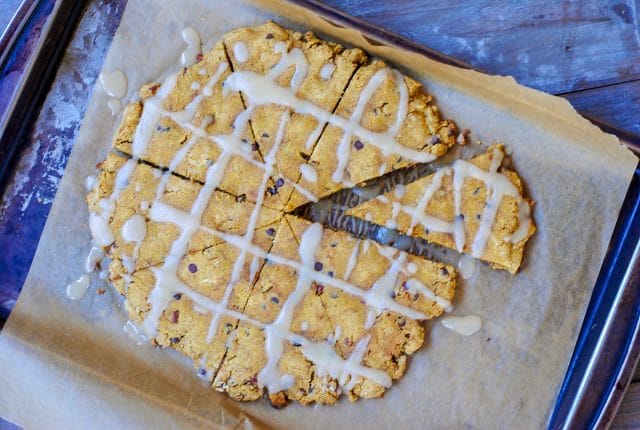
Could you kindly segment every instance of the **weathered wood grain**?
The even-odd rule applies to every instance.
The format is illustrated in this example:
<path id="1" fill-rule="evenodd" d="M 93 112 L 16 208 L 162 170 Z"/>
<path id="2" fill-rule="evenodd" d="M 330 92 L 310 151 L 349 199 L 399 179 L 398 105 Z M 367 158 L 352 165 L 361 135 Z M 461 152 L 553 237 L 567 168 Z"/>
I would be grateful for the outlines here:
<path id="1" fill-rule="evenodd" d="M 631 383 L 625 395 L 625 396 L 621 403 L 616 416 L 611 426 L 611 429 L 640 429 L 640 383 Z"/>
<path id="2" fill-rule="evenodd" d="M 598 88 L 569 93 L 564 95 L 579 112 L 595 117 L 617 127 L 631 132 L 640 135 L 640 80 Z"/>
<path id="3" fill-rule="evenodd" d="M 529 1 L 477 0 L 435 2 L 418 0 L 381 1 L 359 0 L 323 0 L 328 4 L 408 37 L 414 40 L 467 62 L 490 73 L 512 75 L 523 84 L 552 93 L 562 93 L 618 83 L 640 78 L 640 36 L 638 20 L 638 0 Z"/>

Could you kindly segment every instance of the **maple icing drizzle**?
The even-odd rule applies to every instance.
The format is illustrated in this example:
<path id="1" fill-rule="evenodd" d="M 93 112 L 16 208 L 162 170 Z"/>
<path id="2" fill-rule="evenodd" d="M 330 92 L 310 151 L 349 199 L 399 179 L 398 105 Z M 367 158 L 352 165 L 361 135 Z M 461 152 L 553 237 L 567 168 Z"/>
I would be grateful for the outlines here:
<path id="1" fill-rule="evenodd" d="M 513 243 L 518 243 L 526 238 L 530 227 L 530 206 L 506 174 L 496 172 L 502 163 L 504 153 L 500 147 L 496 146 L 491 148 L 492 160 L 488 171 L 484 170 L 465 160 L 456 160 L 452 166 L 439 169 L 433 174 L 431 182 L 422 195 L 420 200 L 416 206 L 406 205 L 382 195 L 375 198 L 379 201 L 391 205 L 391 214 L 385 225 L 390 228 L 395 228 L 397 215 L 401 211 L 411 216 L 412 222 L 408 234 L 410 235 L 417 222 L 428 232 L 448 233 L 452 235 L 458 252 L 464 252 L 466 236 L 462 211 L 462 192 L 464 181 L 468 178 L 480 179 L 487 188 L 487 199 L 476 234 L 471 244 L 469 255 L 475 258 L 481 258 L 486 248 L 501 202 L 506 195 L 515 199 L 518 206 L 518 227 L 513 234 L 504 239 Z M 453 175 L 454 220 L 450 221 L 426 214 L 425 210 L 434 195 L 442 186 L 443 177 Z M 397 198 L 401 199 L 405 192 L 405 186 L 399 185 L 394 192 Z M 465 272 L 473 272 L 470 260 L 465 259 L 463 263 L 466 268 Z"/>
<path id="2" fill-rule="evenodd" d="M 344 389 L 351 390 L 359 378 L 367 378 L 384 387 L 391 386 L 391 379 L 384 371 L 364 366 L 362 362 L 368 348 L 371 334 L 364 334 L 346 360 L 338 355 L 332 342 L 314 342 L 290 330 L 295 309 L 314 283 L 332 286 L 358 298 L 369 307 L 365 329 L 370 330 L 381 311 L 388 310 L 413 319 L 425 319 L 426 315 L 393 301 L 393 292 L 400 272 L 406 272 L 407 253 L 395 249 L 378 246 L 379 252 L 389 260 L 390 267 L 368 292 L 346 281 L 355 266 L 361 244 L 365 254 L 371 241 L 356 242 L 343 280 L 314 270 L 315 254 L 323 233 L 322 225 L 314 223 L 302 233 L 298 251 L 300 262 L 263 250 L 252 241 L 268 183 L 289 118 L 288 111 L 282 115 L 274 145 L 261 163 L 247 152 L 242 138 L 248 127 L 251 114 L 257 106 L 273 103 L 287 107 L 298 113 L 314 116 L 319 124 L 313 134 L 319 136 L 324 125 L 328 123 L 343 129 L 344 133 L 338 149 L 338 165 L 332 176 L 333 181 L 346 183 L 343 178 L 349 159 L 350 142 L 353 135 L 364 139 L 381 150 L 383 155 L 396 154 L 416 162 L 431 162 L 436 156 L 401 146 L 395 139 L 406 118 L 408 110 L 408 91 L 402 75 L 394 70 L 382 69 L 373 76 L 361 94 L 351 117 L 347 119 L 329 112 L 295 95 L 309 72 L 309 66 L 303 52 L 296 48 L 287 52 L 285 43 L 277 43 L 274 50 L 282 55 L 279 63 L 265 76 L 245 71 L 231 72 L 224 81 L 223 96 L 232 91 L 242 92 L 248 104 L 245 110 L 236 117 L 232 133 L 227 135 L 210 135 L 205 131 L 212 118 L 204 119 L 198 127 L 192 123 L 196 110 L 204 98 L 210 96 L 229 66 L 221 62 L 216 72 L 190 103 L 181 112 L 168 112 L 162 105 L 177 83 L 177 73 L 168 77 L 155 95 L 146 100 L 132 143 L 132 156 L 117 173 L 113 193 L 99 202 L 100 214 L 90 214 L 91 232 L 97 244 L 104 247 L 111 245 L 115 237 L 109 225 L 119 195 L 127 185 L 135 167 L 143 156 L 158 123 L 165 116 L 193 134 L 175 155 L 160 179 L 154 200 L 144 205 L 149 208 L 148 217 L 151 221 L 174 224 L 180 228 L 180 235 L 172 244 L 168 255 L 161 266 L 151 268 L 157 280 L 148 298 L 150 308 L 141 325 L 142 330 L 150 340 L 156 336 L 160 317 L 176 293 L 186 295 L 197 308 L 213 314 L 206 341 L 211 342 L 216 335 L 220 318 L 226 316 L 246 322 L 264 330 L 267 363 L 258 376 L 258 383 L 272 392 L 288 389 L 294 382 L 292 375 L 281 375 L 278 366 L 286 342 L 298 344 L 303 355 L 314 364 L 317 375 L 335 377 Z M 225 170 L 233 156 L 240 156 L 264 170 L 257 198 L 244 235 L 229 234 L 201 225 L 202 216 L 213 193 L 220 184 Z M 233 288 L 239 280 L 250 256 L 250 278 L 254 279 L 259 270 L 260 259 L 295 269 L 299 275 L 295 289 L 285 301 L 275 321 L 268 325 L 227 307 Z M 187 252 L 190 239 L 198 231 L 212 234 L 240 250 L 221 301 L 217 302 L 189 288 L 178 276 L 178 266 Z M 218 159 L 208 167 L 205 180 L 190 211 L 186 212 L 171 206 L 161 200 L 169 178 L 201 137 L 216 143 L 223 150 Z M 367 103 L 383 82 L 391 76 L 395 81 L 401 98 L 395 123 L 385 132 L 379 133 L 365 129 L 360 123 Z M 123 239 L 137 243 L 132 259 L 137 258 L 138 248 L 145 234 L 137 215 L 126 222 L 122 232 Z M 447 310 L 452 303 L 440 297 L 416 279 L 409 279 L 410 287 Z M 250 54 L 245 42 L 237 42 L 233 48 L 234 56 L 239 63 L 249 60 Z M 279 86 L 275 80 L 291 66 L 296 68 L 289 87 Z M 318 201 L 317 197 L 294 182 L 283 178 L 311 201 Z M 301 173 L 308 178 L 316 176 L 315 171 L 301 167 Z M 421 220 L 412 216 L 412 228 Z M 206 355 L 199 361 L 205 365 Z"/>

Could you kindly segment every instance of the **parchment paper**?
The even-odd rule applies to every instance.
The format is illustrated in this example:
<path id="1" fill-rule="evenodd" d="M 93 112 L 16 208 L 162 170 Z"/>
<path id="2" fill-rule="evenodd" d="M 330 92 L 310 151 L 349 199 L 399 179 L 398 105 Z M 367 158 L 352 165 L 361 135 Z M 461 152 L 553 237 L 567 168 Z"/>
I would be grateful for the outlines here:
<path id="1" fill-rule="evenodd" d="M 236 27 L 261 23 L 270 18 L 297 29 L 309 29 L 382 57 L 425 84 L 446 117 L 454 119 L 461 128 L 471 128 L 476 139 L 504 142 L 513 152 L 514 165 L 525 182 L 527 195 L 537 201 L 533 215 L 539 230 L 528 245 L 523 269 L 515 276 L 482 265 L 473 280 L 462 281 L 455 300 L 456 314 L 476 313 L 483 317 L 484 328 L 468 338 L 447 330 L 436 321 L 429 324 L 425 346 L 412 357 L 405 376 L 380 399 L 350 403 L 344 400 L 332 407 L 303 407 L 293 403 L 283 410 L 273 410 L 266 400 L 242 405 L 226 398 L 201 384 L 190 364 L 176 353 L 138 346 L 123 331 L 126 317 L 116 293 L 96 294 L 97 278 L 83 300 L 75 303 L 66 297 L 65 286 L 80 275 L 90 242 L 83 182 L 107 152 L 117 119 L 110 115 L 104 90 L 95 90 L 22 294 L 0 337 L 0 415 L 27 428 L 164 428 L 168 427 L 291 428 L 540 428 L 545 424 L 567 366 L 587 304 L 637 159 L 612 136 L 605 134 L 578 115 L 566 101 L 517 85 L 512 78 L 489 76 L 444 65 L 392 47 L 371 44 L 354 30 L 337 28 L 299 7 L 260 0 L 261 7 L 219 0 L 130 0 L 104 66 L 105 71 L 121 69 L 129 79 L 129 95 L 168 69 L 177 69 L 180 52 L 186 47 L 179 33 L 186 26 L 196 27 L 204 40 L 217 38 Z"/>

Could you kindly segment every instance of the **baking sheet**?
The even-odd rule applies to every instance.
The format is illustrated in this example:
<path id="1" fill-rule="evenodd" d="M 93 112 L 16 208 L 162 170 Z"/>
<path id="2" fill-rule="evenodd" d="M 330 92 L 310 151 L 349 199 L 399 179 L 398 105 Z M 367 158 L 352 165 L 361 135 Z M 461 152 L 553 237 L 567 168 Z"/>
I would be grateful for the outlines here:
<path id="1" fill-rule="evenodd" d="M 259 24 L 268 18 L 297 29 L 311 29 L 385 58 L 425 84 L 446 117 L 454 119 L 461 128 L 470 128 L 478 140 L 504 142 L 513 152 L 514 165 L 525 182 L 527 195 L 537 201 L 533 214 L 539 230 L 528 245 L 523 269 L 516 277 L 483 266 L 472 280 L 462 280 L 455 302 L 457 314 L 477 313 L 483 317 L 485 327 L 474 336 L 464 337 L 446 330 L 437 321 L 429 323 L 425 346 L 412 357 L 406 375 L 380 399 L 350 403 L 345 400 L 333 407 L 304 407 L 294 404 L 277 412 L 265 400 L 249 404 L 236 403 L 206 387 L 196 377 L 190 364 L 176 353 L 139 346 L 121 330 L 127 320 L 116 293 L 96 295 L 97 281 L 80 303 L 66 298 L 65 286 L 80 275 L 90 245 L 83 178 L 95 172 L 94 164 L 106 155 L 117 119 L 110 115 L 106 95 L 99 87 L 95 90 L 21 296 L 0 337 L 0 415 L 25 427 L 238 427 L 350 428 L 355 426 L 411 428 L 449 428 L 542 427 L 546 421 L 568 363 L 587 304 L 637 159 L 612 136 L 605 134 L 576 114 L 566 101 L 516 85 L 512 78 L 489 76 L 444 65 L 398 49 L 371 43 L 353 30 L 334 27 L 316 15 L 284 2 L 272 1 L 254 5 L 207 0 L 163 2 L 159 0 L 130 0 L 104 66 L 104 71 L 123 70 L 129 81 L 129 97 L 143 84 L 178 66 L 179 56 L 186 46 L 179 35 L 186 25 L 196 28 L 204 40 L 215 39 L 238 26 Z"/>

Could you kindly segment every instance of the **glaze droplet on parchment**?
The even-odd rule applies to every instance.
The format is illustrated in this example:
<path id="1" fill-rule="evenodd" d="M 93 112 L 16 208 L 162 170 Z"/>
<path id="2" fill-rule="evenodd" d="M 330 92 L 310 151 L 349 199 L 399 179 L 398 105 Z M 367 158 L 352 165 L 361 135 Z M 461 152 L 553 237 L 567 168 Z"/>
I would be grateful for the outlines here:
<path id="1" fill-rule="evenodd" d="M 479 316 L 475 315 L 457 316 L 450 315 L 442 318 L 441 321 L 444 326 L 449 329 L 463 335 L 471 335 L 479 331 L 482 327 L 482 320 Z"/>
<path id="2" fill-rule="evenodd" d="M 90 283 L 90 277 L 86 274 L 84 274 L 76 280 L 70 283 L 67 287 L 66 291 L 69 298 L 73 300 L 79 300 L 83 298 L 88 287 Z"/>
<path id="3" fill-rule="evenodd" d="M 466 254 L 460 256 L 458 264 L 459 273 L 463 279 L 470 279 L 476 273 L 477 269 L 477 259 L 474 258 Z"/>
<path id="4" fill-rule="evenodd" d="M 182 53 L 180 59 L 182 67 L 188 67 L 194 64 L 198 61 L 198 57 L 202 55 L 201 39 L 198 31 L 191 27 L 187 27 L 182 30 L 182 37 L 184 41 L 187 45 L 187 47 Z"/>
<path id="5" fill-rule="evenodd" d="M 106 93 L 111 97 L 107 103 L 112 115 L 116 115 L 121 110 L 122 106 L 121 99 L 127 94 L 127 79 L 123 72 L 119 70 L 117 70 L 110 72 L 104 72 L 99 75 L 99 82 Z"/>
<path id="6" fill-rule="evenodd" d="M 127 81 L 126 77 L 123 72 L 119 70 L 114 71 L 109 73 L 105 72 L 101 73 L 99 77 L 99 80 L 103 88 L 108 95 L 115 98 L 121 98 L 125 96 L 127 89 Z"/>

